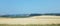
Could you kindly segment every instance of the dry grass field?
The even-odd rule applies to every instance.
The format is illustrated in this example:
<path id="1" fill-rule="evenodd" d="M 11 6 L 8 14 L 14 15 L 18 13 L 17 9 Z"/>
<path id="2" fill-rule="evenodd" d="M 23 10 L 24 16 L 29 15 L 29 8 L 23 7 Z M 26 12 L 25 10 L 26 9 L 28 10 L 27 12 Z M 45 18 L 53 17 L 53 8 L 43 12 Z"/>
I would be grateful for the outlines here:
<path id="1" fill-rule="evenodd" d="M 33 16 L 33 17 L 28 17 L 28 18 L 0 18 L 0 25 L 2 26 L 2 25 L 7 25 L 7 24 L 21 24 L 21 26 L 23 25 L 29 24 L 31 25 L 34 24 L 33 26 L 35 25 L 35 26 L 37 26 L 37 25 L 35 25 L 35 24 L 38 24 L 38 26 L 40 26 L 40 24 L 51 24 L 52 25 L 58 24 L 56 26 L 59 25 L 60 26 L 60 16 Z M 18 26 L 18 25 L 15 25 Z M 14 26 L 14 25 L 13 25 Z M 19 26 L 20 26 L 20 25 Z M 50 26 L 50 25 L 49 25 Z"/>

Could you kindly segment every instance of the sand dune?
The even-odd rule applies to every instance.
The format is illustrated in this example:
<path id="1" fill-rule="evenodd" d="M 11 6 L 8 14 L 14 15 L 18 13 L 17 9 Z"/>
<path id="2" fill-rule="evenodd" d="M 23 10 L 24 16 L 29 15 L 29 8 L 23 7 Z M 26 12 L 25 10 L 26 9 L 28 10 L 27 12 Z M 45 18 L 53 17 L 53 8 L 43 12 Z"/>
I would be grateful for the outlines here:
<path id="1" fill-rule="evenodd" d="M 51 23 L 56 24 L 60 24 L 60 16 L 33 16 L 35 17 L 23 18 L 0 18 L 0 24 L 53 24 Z"/>

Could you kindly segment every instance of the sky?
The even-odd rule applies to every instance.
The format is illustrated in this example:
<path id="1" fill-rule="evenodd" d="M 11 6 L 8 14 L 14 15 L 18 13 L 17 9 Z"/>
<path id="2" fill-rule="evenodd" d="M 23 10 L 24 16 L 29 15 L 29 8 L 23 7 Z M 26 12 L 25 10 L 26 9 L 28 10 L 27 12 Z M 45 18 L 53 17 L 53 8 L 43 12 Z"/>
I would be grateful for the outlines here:
<path id="1" fill-rule="evenodd" d="M 60 0 L 0 0 L 0 14 L 23 14 L 36 13 L 60 13 Z"/>

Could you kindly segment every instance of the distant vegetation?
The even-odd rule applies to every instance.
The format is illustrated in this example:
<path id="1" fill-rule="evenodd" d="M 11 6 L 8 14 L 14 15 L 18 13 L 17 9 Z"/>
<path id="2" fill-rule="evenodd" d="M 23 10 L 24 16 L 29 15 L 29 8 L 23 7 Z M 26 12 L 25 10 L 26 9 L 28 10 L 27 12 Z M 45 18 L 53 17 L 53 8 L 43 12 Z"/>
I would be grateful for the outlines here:
<path id="1" fill-rule="evenodd" d="M 20 17 L 22 18 L 26 17 L 37 16 L 47 15 L 54 16 L 60 16 L 60 13 L 47 13 L 43 14 L 22 14 L 10 15 L 0 15 L 0 17 L 14 17 L 12 18 L 16 17 Z"/>

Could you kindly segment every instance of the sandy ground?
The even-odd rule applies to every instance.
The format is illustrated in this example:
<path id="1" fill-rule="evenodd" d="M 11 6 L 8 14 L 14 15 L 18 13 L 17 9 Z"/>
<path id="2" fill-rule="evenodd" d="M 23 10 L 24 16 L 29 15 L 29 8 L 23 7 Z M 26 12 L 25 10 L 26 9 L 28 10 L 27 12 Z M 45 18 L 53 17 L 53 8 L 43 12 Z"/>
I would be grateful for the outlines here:
<path id="1" fill-rule="evenodd" d="M 60 16 L 33 16 L 35 17 L 23 18 L 0 18 L 0 24 L 60 24 Z"/>

